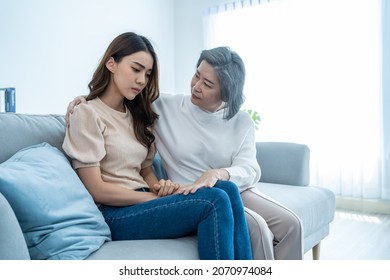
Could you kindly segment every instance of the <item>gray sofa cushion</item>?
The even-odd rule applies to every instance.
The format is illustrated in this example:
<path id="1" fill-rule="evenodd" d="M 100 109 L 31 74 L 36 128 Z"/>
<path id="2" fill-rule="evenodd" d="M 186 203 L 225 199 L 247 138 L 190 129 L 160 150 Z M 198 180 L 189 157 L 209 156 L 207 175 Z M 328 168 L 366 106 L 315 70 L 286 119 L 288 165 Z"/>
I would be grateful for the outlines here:
<path id="1" fill-rule="evenodd" d="M 182 260 L 190 260 L 199 259 L 197 244 L 197 238 L 194 236 L 185 237 L 174 239 L 139 240 L 132 240 L 107 242 L 97 251 L 90 255 L 87 259 L 90 260 L 118 260 L 122 259 L 133 260 L 155 260 L 159 259 Z"/>
<path id="2" fill-rule="evenodd" d="M 19 151 L 8 160 L 0 164 L 0 191 L 11 205 L 22 229 L 32 259 L 84 259 L 96 250 L 100 248 L 103 243 L 110 240 L 110 230 L 103 217 L 86 189 L 62 152 L 47 143 L 43 143 L 27 147 Z"/>

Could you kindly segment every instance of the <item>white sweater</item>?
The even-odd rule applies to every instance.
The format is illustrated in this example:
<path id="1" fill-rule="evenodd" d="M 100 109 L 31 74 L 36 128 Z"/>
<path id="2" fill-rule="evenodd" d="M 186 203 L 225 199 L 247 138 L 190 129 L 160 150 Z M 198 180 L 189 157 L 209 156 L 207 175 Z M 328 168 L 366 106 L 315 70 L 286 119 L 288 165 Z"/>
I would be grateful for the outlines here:
<path id="1" fill-rule="evenodd" d="M 223 110 L 213 113 L 204 110 L 192 103 L 189 95 L 161 95 L 159 99 L 154 102 L 154 109 L 160 116 L 155 128 L 156 147 L 160 155 L 169 178 L 179 183 L 188 184 L 195 182 L 205 170 L 224 168 L 229 172 L 231 181 L 235 182 L 242 190 L 260 180 L 261 171 L 256 159 L 256 154 L 254 124 L 246 112 L 240 111 L 230 120 L 223 120 Z"/>

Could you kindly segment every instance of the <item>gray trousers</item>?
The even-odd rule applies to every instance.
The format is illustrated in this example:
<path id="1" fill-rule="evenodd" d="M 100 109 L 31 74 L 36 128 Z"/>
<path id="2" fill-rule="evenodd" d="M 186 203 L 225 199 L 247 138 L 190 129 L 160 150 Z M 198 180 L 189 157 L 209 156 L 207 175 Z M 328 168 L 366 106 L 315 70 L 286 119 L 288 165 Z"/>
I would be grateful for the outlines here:
<path id="1" fill-rule="evenodd" d="M 260 260 L 301 260 L 304 258 L 303 245 L 303 228 L 301 220 L 293 212 L 272 199 L 263 194 L 254 188 L 250 188 L 241 192 L 241 197 L 244 205 L 248 227 L 250 235 L 253 258 Z"/>

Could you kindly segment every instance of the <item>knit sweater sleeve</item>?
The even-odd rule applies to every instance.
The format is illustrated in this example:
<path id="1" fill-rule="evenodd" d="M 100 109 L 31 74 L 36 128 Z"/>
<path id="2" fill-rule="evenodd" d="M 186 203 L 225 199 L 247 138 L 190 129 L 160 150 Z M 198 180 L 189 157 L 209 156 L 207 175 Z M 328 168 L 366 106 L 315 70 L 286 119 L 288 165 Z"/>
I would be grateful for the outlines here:
<path id="1" fill-rule="evenodd" d="M 105 124 L 100 120 L 99 116 L 93 108 L 87 104 L 80 104 L 73 114 L 70 115 L 69 126 L 67 127 L 63 145 L 64 152 L 72 159 L 72 164 L 75 169 L 83 167 L 96 166 L 100 166 L 100 162 L 106 153 L 104 143 L 104 139 L 103 134 L 105 130 Z"/>
<path id="2" fill-rule="evenodd" d="M 241 145 L 237 151 L 233 156 L 232 163 L 230 167 L 224 168 L 229 172 L 230 180 L 234 182 L 240 189 L 244 189 L 250 186 L 259 181 L 261 174 L 261 170 L 256 158 L 256 151 L 255 136 L 254 127 L 252 124 L 248 129 L 246 134 L 242 141 Z"/>

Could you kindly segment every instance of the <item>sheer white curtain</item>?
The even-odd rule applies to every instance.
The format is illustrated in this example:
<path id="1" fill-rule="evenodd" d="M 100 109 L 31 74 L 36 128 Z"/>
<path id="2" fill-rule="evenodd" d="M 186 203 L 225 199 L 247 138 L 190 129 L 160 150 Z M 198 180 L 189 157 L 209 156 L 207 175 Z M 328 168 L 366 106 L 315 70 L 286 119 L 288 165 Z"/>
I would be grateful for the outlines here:
<path id="1" fill-rule="evenodd" d="M 382 102 L 383 110 L 383 122 L 384 155 L 383 168 L 385 171 L 383 175 L 383 180 L 384 184 L 382 185 L 383 197 L 390 198 L 390 0 L 382 0 L 382 68 L 382 89 L 383 95 Z"/>
<path id="2" fill-rule="evenodd" d="M 247 98 L 244 107 L 257 110 L 262 119 L 257 136 L 258 141 L 277 141 L 298 142 L 308 144 L 311 150 L 311 183 L 330 188 L 338 195 L 359 198 L 375 198 L 390 199 L 390 194 L 385 192 L 384 177 L 382 102 L 382 55 L 381 0 L 282 0 L 274 1 L 242 0 L 210 8 L 205 18 L 206 48 L 224 45 L 229 46 L 240 54 L 244 60 L 247 68 L 247 76 L 245 92 Z"/>

